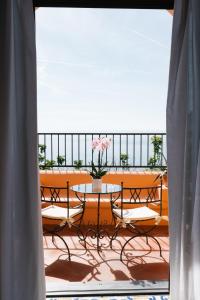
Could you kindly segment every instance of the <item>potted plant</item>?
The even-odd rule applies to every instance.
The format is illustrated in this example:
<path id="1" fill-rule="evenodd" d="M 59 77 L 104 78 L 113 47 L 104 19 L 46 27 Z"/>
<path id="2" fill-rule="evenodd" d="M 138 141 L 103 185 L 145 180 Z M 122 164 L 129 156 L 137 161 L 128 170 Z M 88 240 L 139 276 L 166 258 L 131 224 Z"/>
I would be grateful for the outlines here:
<path id="1" fill-rule="evenodd" d="M 83 160 L 75 160 L 74 163 L 74 168 L 77 170 L 81 169 L 81 168 L 83 164 Z"/>
<path id="2" fill-rule="evenodd" d="M 167 166 L 162 168 L 162 172 L 160 174 L 160 178 L 162 178 L 163 184 L 166 186 L 168 186 L 168 180 L 167 165 L 167 160 L 164 154 L 162 152 L 161 155 L 163 158 L 165 162 L 166 165 Z"/>
<path id="3" fill-rule="evenodd" d="M 154 156 L 150 157 L 148 164 L 149 165 L 151 169 L 158 169 L 161 171 L 156 177 L 154 181 L 155 181 L 159 178 L 162 178 L 162 181 L 165 186 L 169 185 L 168 184 L 167 169 L 167 160 L 165 156 L 162 151 L 162 144 L 163 142 L 160 136 L 154 136 L 151 138 L 151 142 L 153 145 L 153 155 Z M 162 160 L 164 160 L 166 166 L 162 166 Z"/>
<path id="4" fill-rule="evenodd" d="M 160 136 L 153 136 L 151 139 L 151 143 L 153 146 L 153 156 L 149 158 L 148 164 L 151 169 L 153 169 L 157 167 L 160 167 L 161 163 L 162 153 L 162 140 Z"/>
<path id="5" fill-rule="evenodd" d="M 38 147 L 38 152 L 39 168 L 42 170 L 48 170 L 53 169 L 53 168 L 55 165 L 56 164 L 54 160 L 51 160 L 45 159 L 45 154 L 47 146 L 43 144 L 39 144 Z"/>
<path id="6" fill-rule="evenodd" d="M 57 163 L 60 170 L 60 167 L 62 167 L 65 161 L 65 156 L 63 156 L 59 155 L 58 157 L 57 155 Z"/>
<path id="7" fill-rule="evenodd" d="M 162 183 L 167 187 L 168 185 L 168 181 L 167 166 L 167 162 L 166 158 L 162 152 L 161 151 L 161 156 L 162 156 L 166 164 L 166 167 L 161 167 L 161 169 L 160 167 L 161 171 L 157 176 L 155 179 L 155 182 L 158 178 L 162 179 Z"/>
<path id="8" fill-rule="evenodd" d="M 124 153 L 121 153 L 120 156 L 120 160 L 123 168 L 127 167 L 128 165 L 128 154 Z"/>
<path id="9" fill-rule="evenodd" d="M 98 153 L 98 164 L 96 167 L 93 161 L 91 162 L 92 167 L 91 171 L 89 173 L 92 178 L 93 189 L 101 189 L 102 179 L 103 176 L 106 175 L 107 171 L 107 163 L 104 163 L 103 165 L 103 159 L 104 151 L 108 149 L 111 143 L 111 139 L 110 139 L 106 137 L 101 137 L 103 138 L 97 138 L 93 139 L 92 144 L 92 152 L 97 151 Z"/>

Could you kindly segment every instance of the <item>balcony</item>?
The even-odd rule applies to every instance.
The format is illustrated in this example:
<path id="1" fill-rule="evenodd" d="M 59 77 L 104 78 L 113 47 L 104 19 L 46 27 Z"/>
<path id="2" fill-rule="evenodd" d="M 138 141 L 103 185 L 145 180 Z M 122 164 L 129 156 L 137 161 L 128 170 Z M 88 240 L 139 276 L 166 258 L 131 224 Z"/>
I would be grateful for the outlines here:
<path id="1" fill-rule="evenodd" d="M 138 288 L 138 282 L 146 281 L 151 282 L 160 281 L 167 282 L 169 274 L 169 253 L 168 224 L 165 217 L 154 230 L 153 235 L 158 239 L 162 249 L 162 257 L 160 257 L 159 249 L 154 241 L 150 241 L 150 247 L 146 244 L 144 236 L 137 238 L 128 244 L 122 261 L 120 261 L 120 251 L 122 246 L 130 236 L 130 232 L 125 229 L 121 231 L 116 241 L 113 242 L 113 250 L 109 246 L 109 240 L 107 236 L 101 239 L 101 244 L 105 245 L 100 252 L 97 252 L 95 239 L 89 234 L 86 241 L 86 247 L 80 242 L 76 232 L 68 228 L 62 232 L 62 236 L 67 242 L 72 256 L 69 262 L 62 240 L 55 241 L 59 249 L 55 248 L 49 235 L 44 235 L 44 249 L 46 278 L 48 290 L 57 290 L 92 289 L 99 290 L 103 288 L 109 289 L 114 285 L 116 290 L 124 287 L 127 291 Z M 39 134 L 39 144 L 44 146 L 44 158 L 41 164 L 40 181 L 42 185 L 51 186 L 65 186 L 68 180 L 71 186 L 83 183 L 91 183 L 91 177 L 88 173 L 87 169 L 91 168 L 91 161 L 96 162 L 96 158 L 91 149 L 91 140 L 96 136 L 111 136 L 110 134 L 82 134 Z M 112 134 L 112 145 L 106 152 L 104 162 L 108 167 L 109 171 L 103 178 L 103 183 L 119 184 L 123 183 L 127 186 L 135 186 L 139 187 L 150 186 L 155 183 L 155 179 L 162 168 L 166 166 L 162 157 L 157 165 L 150 169 L 148 163 L 154 155 L 154 149 L 151 143 L 152 137 L 158 136 L 162 139 L 161 148 L 165 153 L 166 139 L 164 134 L 118 134 Z M 97 198 L 94 196 L 87 199 L 85 211 L 81 227 L 85 234 L 88 229 L 96 226 L 97 218 Z M 111 236 L 115 228 L 112 217 L 109 198 L 105 195 L 101 200 L 100 213 L 100 224 Z M 162 198 L 162 216 L 168 216 L 168 188 L 163 185 Z M 128 158 L 125 162 L 121 160 L 121 154 L 126 154 Z M 63 164 L 56 163 L 58 157 L 63 157 Z M 70 190 L 70 198 L 75 199 L 76 195 Z M 145 226 L 151 226 L 153 221 L 146 221 Z M 53 165 L 44 164 L 50 161 L 55 161 Z M 81 166 L 77 167 L 76 161 L 81 161 Z M 49 221 L 43 219 L 44 223 Z"/>

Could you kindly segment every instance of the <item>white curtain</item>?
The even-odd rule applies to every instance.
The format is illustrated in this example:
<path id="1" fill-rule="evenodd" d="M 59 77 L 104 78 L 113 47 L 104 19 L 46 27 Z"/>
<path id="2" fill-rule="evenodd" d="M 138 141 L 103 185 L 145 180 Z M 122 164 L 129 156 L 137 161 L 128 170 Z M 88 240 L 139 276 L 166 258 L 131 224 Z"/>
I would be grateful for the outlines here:
<path id="1" fill-rule="evenodd" d="M 5 300 L 45 300 L 44 270 L 40 207 L 38 189 L 37 144 L 36 66 L 35 35 L 34 13 L 32 6 L 32 0 L 1 0 L 0 3 L 0 299 Z"/>
<path id="2" fill-rule="evenodd" d="M 173 26 L 171 58 L 167 110 L 167 137 L 169 188 L 169 206 L 170 228 L 170 239 L 171 295 L 170 300 L 198 300 L 200 297 L 200 0 L 176 0 Z"/>

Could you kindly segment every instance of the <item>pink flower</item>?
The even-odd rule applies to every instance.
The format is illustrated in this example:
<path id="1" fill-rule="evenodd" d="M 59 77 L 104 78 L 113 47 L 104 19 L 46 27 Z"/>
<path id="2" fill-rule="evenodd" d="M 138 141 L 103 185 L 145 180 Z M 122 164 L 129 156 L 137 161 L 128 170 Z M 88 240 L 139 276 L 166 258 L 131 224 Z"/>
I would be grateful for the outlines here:
<path id="1" fill-rule="evenodd" d="M 108 149 L 111 143 L 111 139 L 106 137 L 103 137 L 101 141 L 102 144 L 104 149 Z"/>
<path id="2" fill-rule="evenodd" d="M 99 138 L 94 138 L 92 142 L 92 149 L 95 150 L 100 143 L 101 142 Z"/>
<path id="3" fill-rule="evenodd" d="M 103 143 L 101 142 L 103 141 L 100 141 L 96 148 L 97 151 L 104 151 L 105 147 Z"/>
<path id="4" fill-rule="evenodd" d="M 98 151 L 102 151 L 102 152 L 106 149 L 108 149 L 111 143 L 111 139 L 106 137 L 102 137 L 104 138 L 97 138 L 93 139 L 92 144 L 92 149 L 94 150 L 96 149 Z"/>

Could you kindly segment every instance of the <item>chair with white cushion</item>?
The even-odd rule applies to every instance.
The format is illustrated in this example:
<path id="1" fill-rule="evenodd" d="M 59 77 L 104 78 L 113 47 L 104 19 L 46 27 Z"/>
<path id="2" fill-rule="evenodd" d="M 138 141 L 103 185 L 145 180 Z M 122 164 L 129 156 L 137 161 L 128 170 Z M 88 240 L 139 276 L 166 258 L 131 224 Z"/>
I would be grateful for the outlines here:
<path id="1" fill-rule="evenodd" d="M 132 240 L 138 237 L 142 236 L 146 237 L 146 241 L 149 246 L 148 239 L 149 238 L 153 239 L 159 247 L 160 255 L 162 257 L 162 251 L 160 243 L 156 237 L 152 235 L 154 229 L 159 223 L 162 218 L 161 216 L 162 212 L 162 178 L 158 186 L 138 187 L 124 187 L 122 182 L 121 200 L 111 201 L 111 205 L 113 217 L 115 222 L 116 228 L 111 238 L 110 244 L 112 249 L 112 242 L 117 238 L 119 230 L 123 228 L 129 229 L 131 231 L 132 235 L 125 243 L 122 247 L 120 256 L 121 262 L 123 253 L 123 252 L 127 244 Z M 152 220 L 150 226 L 144 226 L 145 221 L 149 221 L 147 220 Z"/>
<path id="2" fill-rule="evenodd" d="M 40 186 L 41 197 L 42 205 L 42 217 L 45 219 L 53 220 L 53 222 L 49 222 L 51 226 L 43 224 L 43 234 L 52 234 L 52 241 L 57 248 L 59 248 L 55 243 L 55 236 L 59 237 L 62 240 L 67 250 L 70 261 L 70 251 L 66 241 L 61 235 L 61 231 L 66 227 L 71 228 L 75 228 L 80 239 L 84 240 L 83 235 L 80 229 L 80 227 L 85 207 L 85 203 L 79 199 L 76 200 L 76 203 L 70 200 L 69 193 L 69 181 L 65 187 L 44 186 L 44 185 Z"/>

